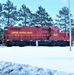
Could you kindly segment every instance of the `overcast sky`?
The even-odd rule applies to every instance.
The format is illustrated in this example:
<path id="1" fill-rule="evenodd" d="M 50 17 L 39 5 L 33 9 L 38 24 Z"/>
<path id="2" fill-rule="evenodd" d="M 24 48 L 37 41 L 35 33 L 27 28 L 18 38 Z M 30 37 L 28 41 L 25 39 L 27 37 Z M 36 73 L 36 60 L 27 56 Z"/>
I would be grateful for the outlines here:
<path id="1" fill-rule="evenodd" d="M 54 20 L 56 18 L 56 14 L 60 13 L 57 11 L 59 10 L 64 6 L 68 6 L 68 0 L 10 0 L 15 4 L 13 5 L 18 7 L 18 10 L 20 8 L 22 4 L 24 4 L 29 8 L 31 8 L 29 9 L 33 12 L 37 12 L 36 11 L 38 8 L 38 6 L 41 6 L 46 9 L 46 10 Z M 74 17 L 74 0 L 70 0 L 70 5 L 71 3 L 70 8 L 71 6 L 70 10 L 71 8 L 71 12 L 73 15 L 73 19 Z M 6 0 L 0 0 L 0 3 L 6 3 L 8 1 Z"/>

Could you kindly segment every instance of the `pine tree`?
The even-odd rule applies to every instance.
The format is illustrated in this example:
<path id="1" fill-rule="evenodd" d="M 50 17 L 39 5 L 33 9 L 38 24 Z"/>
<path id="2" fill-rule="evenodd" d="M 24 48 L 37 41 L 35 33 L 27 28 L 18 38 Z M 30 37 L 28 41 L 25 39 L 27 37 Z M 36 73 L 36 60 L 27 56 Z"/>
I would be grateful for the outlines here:
<path id="1" fill-rule="evenodd" d="M 57 15 L 58 19 L 56 19 L 56 24 L 60 27 L 61 31 L 66 31 L 64 32 L 69 31 L 69 9 L 68 8 L 64 6 L 60 11 L 59 9 L 59 15 Z M 72 19 L 71 20 L 71 24 L 73 25 L 74 24 L 74 20 Z M 72 14 L 70 14 L 71 18 L 72 18 Z"/>
<path id="2" fill-rule="evenodd" d="M 36 18 L 36 23 L 41 25 L 44 26 L 51 26 L 53 23 L 53 21 L 49 14 L 47 13 L 45 9 L 40 6 L 39 5 L 37 12 L 36 11 L 36 16 L 37 20 Z"/>
<path id="3" fill-rule="evenodd" d="M 1 30 L 1 25 L 2 27 L 1 23 L 2 19 L 1 21 L 2 13 L 2 4 L 0 2 L 0 32 Z"/>
<path id="4" fill-rule="evenodd" d="M 30 24 L 30 20 L 31 12 L 29 8 L 27 7 L 25 7 L 27 6 L 23 4 L 18 12 L 19 17 L 19 21 L 21 21 L 20 24 L 20 25 L 25 26 L 29 26 Z"/>
<path id="5" fill-rule="evenodd" d="M 3 24 L 4 24 L 8 26 L 15 25 L 17 21 L 17 11 L 16 6 L 14 6 L 12 2 L 9 0 L 7 0 L 6 4 L 3 4 Z"/>

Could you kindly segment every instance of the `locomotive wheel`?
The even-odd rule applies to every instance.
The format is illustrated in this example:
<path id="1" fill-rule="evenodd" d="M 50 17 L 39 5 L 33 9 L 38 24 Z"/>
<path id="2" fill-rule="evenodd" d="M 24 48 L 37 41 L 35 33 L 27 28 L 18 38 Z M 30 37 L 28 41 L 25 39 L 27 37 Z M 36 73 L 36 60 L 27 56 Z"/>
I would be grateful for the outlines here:
<path id="1" fill-rule="evenodd" d="M 8 41 L 6 44 L 7 47 L 11 47 L 12 46 L 12 42 Z"/>
<path id="2" fill-rule="evenodd" d="M 32 46 L 36 46 L 35 43 L 32 43 Z"/>
<path id="3" fill-rule="evenodd" d="M 26 45 L 32 46 L 35 46 L 35 44 L 33 42 Z"/>
<path id="4" fill-rule="evenodd" d="M 67 46 L 67 44 L 64 40 L 63 45 L 63 46 Z"/>
<path id="5" fill-rule="evenodd" d="M 27 46 L 27 43 L 23 41 L 21 41 L 19 45 L 21 47 Z"/>
<path id="6" fill-rule="evenodd" d="M 58 41 L 58 46 L 67 46 L 67 43 L 64 41 Z"/>
<path id="7" fill-rule="evenodd" d="M 52 41 L 51 44 L 51 46 L 57 46 L 57 41 Z"/>

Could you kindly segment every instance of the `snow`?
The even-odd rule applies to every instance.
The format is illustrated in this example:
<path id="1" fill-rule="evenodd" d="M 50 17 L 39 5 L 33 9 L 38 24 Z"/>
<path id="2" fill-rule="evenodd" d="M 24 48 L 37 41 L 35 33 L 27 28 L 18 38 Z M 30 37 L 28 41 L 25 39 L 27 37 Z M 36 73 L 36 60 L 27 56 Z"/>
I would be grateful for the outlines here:
<path id="1" fill-rule="evenodd" d="M 0 62 L 0 74 L 3 75 L 74 75 L 74 73 L 70 73 L 70 74 L 65 72 L 61 72 L 60 70 L 60 72 L 55 70 L 46 69 L 46 70 L 42 68 L 30 66 L 30 65 L 16 64 L 8 62 Z M 4 67 L 2 66 L 5 65 Z"/>
<path id="2" fill-rule="evenodd" d="M 54 74 L 55 75 L 67 75 L 63 72 L 70 73 L 74 73 L 74 47 L 72 47 L 72 51 L 68 50 L 71 48 L 67 47 L 34 47 L 30 46 L 22 47 L 7 47 L 3 46 L 1 47 L 0 48 L 0 61 L 13 62 L 11 63 L 22 64 L 27 64 L 32 66 L 39 67 L 46 69 L 52 69 L 50 70 L 54 71 L 52 70 L 59 71 Z M 4 67 L 0 67 L 2 68 L 12 66 L 15 64 L 7 64 L 4 66 L 3 66 L 5 63 L 0 64 Z M 14 71 L 17 72 L 17 69 Z M 17 67 L 16 65 L 13 67 Z M 31 66 L 29 69 L 31 70 Z M 23 68 L 22 72 L 24 70 Z M 4 73 L 4 70 L 3 71 Z M 41 72 L 42 74 L 42 71 Z"/>

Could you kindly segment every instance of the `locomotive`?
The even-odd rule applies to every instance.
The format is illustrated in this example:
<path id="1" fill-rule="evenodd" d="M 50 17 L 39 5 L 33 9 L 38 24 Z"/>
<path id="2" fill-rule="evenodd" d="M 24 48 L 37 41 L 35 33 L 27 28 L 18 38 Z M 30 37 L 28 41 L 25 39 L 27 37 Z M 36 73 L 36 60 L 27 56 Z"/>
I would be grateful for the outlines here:
<path id="1" fill-rule="evenodd" d="M 68 32 L 61 32 L 59 28 L 60 27 L 54 26 L 8 26 L 4 28 L 4 39 L 3 43 L 7 46 L 36 46 L 37 43 L 38 45 L 39 46 L 69 46 L 69 39 Z"/>

